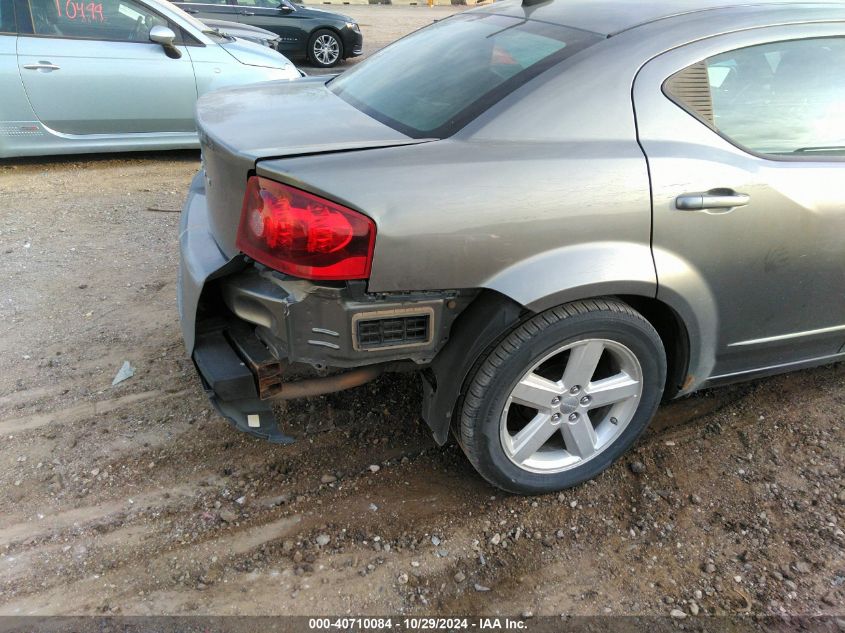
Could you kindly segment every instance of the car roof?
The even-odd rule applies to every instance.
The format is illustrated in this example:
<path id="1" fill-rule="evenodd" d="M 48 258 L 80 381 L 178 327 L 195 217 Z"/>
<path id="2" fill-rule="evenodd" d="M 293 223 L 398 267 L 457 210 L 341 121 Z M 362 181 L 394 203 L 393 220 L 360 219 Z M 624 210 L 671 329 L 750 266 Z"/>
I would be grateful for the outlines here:
<path id="1" fill-rule="evenodd" d="M 612 35 L 663 19 L 695 13 L 744 8 L 758 9 L 764 12 L 767 8 L 788 6 L 800 9 L 816 10 L 828 7 L 845 8 L 845 0 L 827 0 L 812 2 L 797 0 L 760 0 L 756 1 L 704 0 L 547 0 L 543 2 L 514 0 L 505 0 L 476 10 L 553 23 L 589 31 L 606 36 Z"/>

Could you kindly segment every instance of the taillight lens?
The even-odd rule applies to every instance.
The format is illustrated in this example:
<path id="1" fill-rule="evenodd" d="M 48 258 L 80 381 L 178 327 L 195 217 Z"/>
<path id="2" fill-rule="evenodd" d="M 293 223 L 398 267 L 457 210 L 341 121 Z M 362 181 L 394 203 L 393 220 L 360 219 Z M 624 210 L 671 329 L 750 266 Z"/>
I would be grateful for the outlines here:
<path id="1" fill-rule="evenodd" d="M 236 243 L 239 250 L 259 262 L 286 274 L 313 280 L 342 280 L 367 278 L 370 274 L 375 236 L 375 225 L 371 219 L 351 209 L 298 189 L 262 177 L 254 176 L 248 180 Z"/>

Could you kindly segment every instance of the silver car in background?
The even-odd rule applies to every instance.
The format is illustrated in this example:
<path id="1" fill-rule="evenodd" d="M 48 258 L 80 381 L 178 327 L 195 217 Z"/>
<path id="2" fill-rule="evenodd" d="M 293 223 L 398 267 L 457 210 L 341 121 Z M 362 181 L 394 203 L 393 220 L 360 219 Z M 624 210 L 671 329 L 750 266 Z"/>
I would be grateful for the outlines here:
<path id="1" fill-rule="evenodd" d="M 193 113 L 198 96 L 218 88 L 266 81 L 299 78 L 301 74 L 290 61 L 272 49 L 217 33 L 170 3 L 153 0 L 0 0 L 0 157 L 90 152 L 193 148 L 199 146 Z"/>

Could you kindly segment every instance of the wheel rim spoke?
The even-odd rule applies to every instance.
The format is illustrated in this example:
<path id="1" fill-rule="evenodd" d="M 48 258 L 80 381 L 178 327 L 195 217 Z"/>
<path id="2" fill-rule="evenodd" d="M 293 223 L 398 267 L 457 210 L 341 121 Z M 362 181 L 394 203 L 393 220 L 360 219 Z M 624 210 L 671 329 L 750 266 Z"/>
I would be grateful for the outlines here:
<path id="1" fill-rule="evenodd" d="M 598 440 L 597 435 L 588 416 L 584 414 L 578 416 L 577 420 L 564 422 L 561 426 L 561 430 L 567 450 L 572 454 L 582 458 L 588 457 L 596 451 Z"/>
<path id="2" fill-rule="evenodd" d="M 333 38 L 324 35 L 316 40 L 314 50 L 315 50 L 315 54 L 319 61 L 324 64 L 331 63 L 336 60 L 339 54 L 339 48 L 338 44 Z"/>
<path id="3" fill-rule="evenodd" d="M 638 409 L 644 381 L 642 367 L 636 355 L 618 340 L 594 338 L 565 344 L 536 359 L 514 386 L 502 411 L 499 430 L 502 446 L 508 458 L 521 469 L 536 473 L 557 473 L 576 468 L 605 451 L 624 433 Z M 531 420 L 525 423 L 525 408 L 533 410 Z M 545 377 L 553 366 L 557 373 L 550 379 Z M 561 381 L 553 380 L 562 374 Z"/>
<path id="4" fill-rule="evenodd" d="M 512 438 L 512 443 L 513 457 L 517 462 L 522 462 L 534 455 L 548 440 L 554 433 L 555 429 L 551 423 L 551 416 L 545 413 L 538 413 L 531 421 Z"/>
<path id="5" fill-rule="evenodd" d="M 565 370 L 563 381 L 565 388 L 571 388 L 575 386 L 586 386 L 589 382 L 595 372 L 605 347 L 603 342 L 596 340 L 591 340 L 572 348 Z"/>
<path id="6" fill-rule="evenodd" d="M 591 397 L 590 409 L 617 403 L 639 395 L 641 385 L 639 381 L 629 376 L 627 373 L 622 372 L 613 376 L 589 384 L 586 389 L 586 393 Z"/>
<path id="7" fill-rule="evenodd" d="M 560 395 L 562 387 L 553 381 L 544 378 L 534 373 L 530 373 L 519 382 L 514 389 L 511 396 L 514 402 L 540 410 L 546 410 L 551 406 L 552 400 Z"/>

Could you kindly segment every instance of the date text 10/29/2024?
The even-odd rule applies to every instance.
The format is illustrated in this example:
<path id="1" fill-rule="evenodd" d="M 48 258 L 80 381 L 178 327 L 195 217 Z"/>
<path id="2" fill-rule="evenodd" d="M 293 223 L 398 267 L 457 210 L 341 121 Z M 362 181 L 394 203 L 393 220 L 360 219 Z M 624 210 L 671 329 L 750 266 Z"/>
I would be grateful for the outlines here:
<path id="1" fill-rule="evenodd" d="M 447 631 L 464 630 L 483 630 L 488 631 L 523 630 L 527 629 L 527 623 L 522 619 L 493 617 L 487 618 L 463 618 L 419 617 L 387 618 L 358 618 L 349 617 L 345 618 L 310 618 L 308 622 L 309 630 L 373 631 L 384 630 L 423 631 L 430 630 L 434 631 L 441 630 Z"/>

